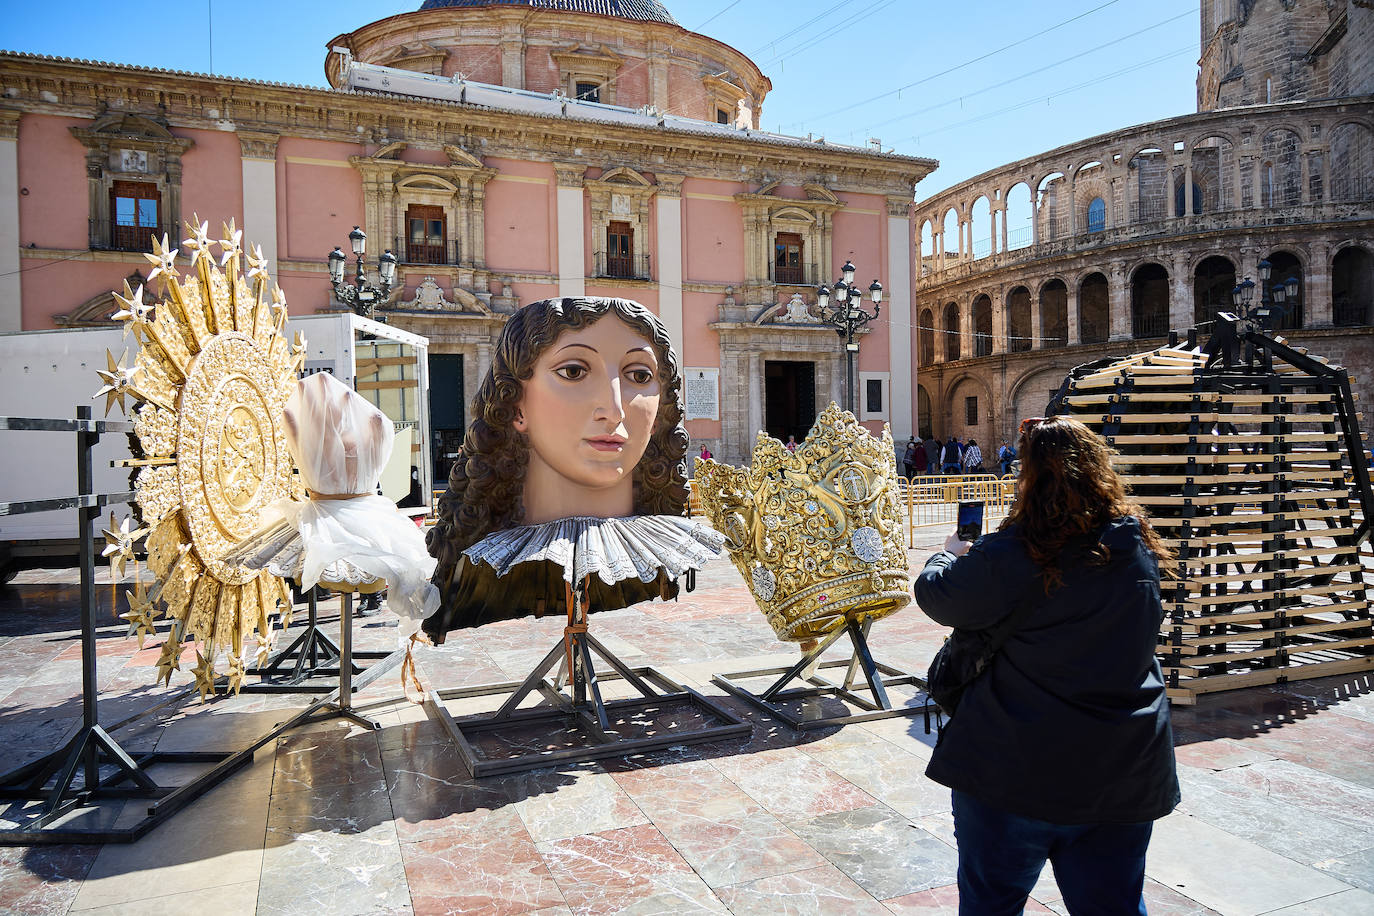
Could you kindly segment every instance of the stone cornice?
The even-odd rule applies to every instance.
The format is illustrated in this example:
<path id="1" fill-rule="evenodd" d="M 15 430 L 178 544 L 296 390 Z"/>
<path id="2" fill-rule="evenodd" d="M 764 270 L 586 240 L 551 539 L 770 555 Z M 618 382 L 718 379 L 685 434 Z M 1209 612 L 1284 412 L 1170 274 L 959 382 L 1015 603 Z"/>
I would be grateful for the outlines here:
<path id="1" fill-rule="evenodd" d="M 122 106 L 145 117 L 160 119 L 174 129 L 272 131 L 284 136 L 352 143 L 382 143 L 398 138 L 429 146 L 456 144 L 484 155 L 545 161 L 571 160 L 588 153 L 600 160 L 629 164 L 646 173 L 664 170 L 688 177 L 720 178 L 725 174 L 760 182 L 765 176 L 798 185 L 818 182 L 857 193 L 906 194 L 939 164 L 935 160 L 878 153 L 739 131 L 737 135 L 636 126 L 494 110 L 443 101 L 349 93 L 324 89 L 2 52 L 0 56 L 0 86 L 10 94 L 6 105 L 26 113 L 93 118 L 109 107 Z"/>
<path id="2" fill-rule="evenodd" d="M 21 112 L 5 108 L 0 108 L 0 139 L 17 139 Z"/>
<path id="3" fill-rule="evenodd" d="M 557 162 L 553 163 L 556 175 L 557 186 L 561 188 L 583 188 L 586 165 L 582 163 L 570 162 Z"/>

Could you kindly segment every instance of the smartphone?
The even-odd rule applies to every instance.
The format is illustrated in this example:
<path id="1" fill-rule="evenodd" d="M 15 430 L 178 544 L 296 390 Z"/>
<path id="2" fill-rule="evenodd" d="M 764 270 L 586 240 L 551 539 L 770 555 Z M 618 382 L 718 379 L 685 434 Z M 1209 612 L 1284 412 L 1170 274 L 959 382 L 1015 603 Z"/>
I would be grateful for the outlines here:
<path id="1" fill-rule="evenodd" d="M 957 534 L 961 540 L 972 542 L 978 539 L 983 533 L 984 517 L 984 501 L 971 501 L 958 503 L 957 526 Z"/>

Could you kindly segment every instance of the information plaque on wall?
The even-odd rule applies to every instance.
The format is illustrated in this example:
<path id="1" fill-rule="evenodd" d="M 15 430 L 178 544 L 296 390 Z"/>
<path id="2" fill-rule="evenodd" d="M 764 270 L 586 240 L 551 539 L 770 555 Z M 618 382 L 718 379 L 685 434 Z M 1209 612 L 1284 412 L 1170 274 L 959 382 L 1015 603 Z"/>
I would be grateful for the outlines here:
<path id="1" fill-rule="evenodd" d="M 715 368 L 686 368 L 684 372 L 685 420 L 701 419 L 719 420 L 719 370 Z"/>

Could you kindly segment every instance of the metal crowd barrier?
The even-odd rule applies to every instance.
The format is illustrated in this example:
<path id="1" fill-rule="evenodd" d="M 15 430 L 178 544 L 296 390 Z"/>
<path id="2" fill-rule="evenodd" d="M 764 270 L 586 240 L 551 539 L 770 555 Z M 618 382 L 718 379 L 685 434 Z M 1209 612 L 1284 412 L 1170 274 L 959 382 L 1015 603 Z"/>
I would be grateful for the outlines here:
<path id="1" fill-rule="evenodd" d="M 898 479 L 899 494 L 905 517 L 909 547 L 915 547 L 915 528 L 944 525 L 952 530 L 956 523 L 958 503 L 962 501 L 982 501 L 985 505 L 985 520 L 989 522 L 1006 514 L 1015 495 L 1015 477 L 1009 476 L 1001 477 L 991 474 L 967 475 L 917 475 L 910 479 Z"/>

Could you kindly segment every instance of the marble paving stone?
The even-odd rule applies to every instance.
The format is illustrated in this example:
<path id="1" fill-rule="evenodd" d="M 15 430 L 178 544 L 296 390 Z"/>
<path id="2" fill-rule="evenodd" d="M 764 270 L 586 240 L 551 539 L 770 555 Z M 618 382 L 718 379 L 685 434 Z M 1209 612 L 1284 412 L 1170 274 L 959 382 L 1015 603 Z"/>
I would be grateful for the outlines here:
<path id="1" fill-rule="evenodd" d="M 1323 860 L 1313 863 L 1314 867 L 1349 884 L 1374 892 L 1374 848 L 1368 848 L 1337 857 Z"/>
<path id="2" fill-rule="evenodd" d="M 144 898 L 132 903 L 72 911 L 83 916 L 184 916 L 189 913 L 212 913 L 216 916 L 254 916 L 257 908 L 258 882 L 254 880 L 245 882 L 190 892 Z"/>
<path id="3" fill-rule="evenodd" d="M 262 867 L 268 803 L 270 761 L 265 754 L 248 769 L 233 776 L 137 842 L 103 846 L 77 896 L 74 909 L 86 909 L 143 900 L 153 886 L 162 896 L 256 881 Z"/>
<path id="4" fill-rule="evenodd" d="M 1343 892 L 1281 909 L 1271 911 L 1266 916 L 1374 916 L 1374 895 L 1362 890 L 1352 889 Z"/>
<path id="5" fill-rule="evenodd" d="M 1177 812 L 1156 822 L 1147 860 L 1148 876 L 1211 908 L 1231 916 L 1251 916 L 1347 890 L 1348 885 L 1188 815 Z"/>
<path id="6" fill-rule="evenodd" d="M 66 913 L 72 904 L 99 851 L 99 847 L 92 845 L 67 846 L 0 847 L 0 914 L 31 914 L 35 916 L 59 916 Z"/>
<path id="7" fill-rule="evenodd" d="M 656 822 L 675 815 L 683 819 L 716 820 L 726 818 L 739 818 L 761 813 L 763 808 L 707 761 L 689 759 L 682 762 L 667 765 L 612 771 L 616 781 L 650 818 Z"/>
<path id="8" fill-rule="evenodd" d="M 774 817 L 762 811 L 735 817 L 702 817 L 675 811 L 654 817 L 654 823 L 710 887 L 717 887 L 805 869 L 825 864 L 820 854 Z"/>
<path id="9" fill-rule="evenodd" d="M 882 916 L 889 911 L 840 871 L 829 864 L 825 866 L 716 889 L 716 894 L 735 916 L 831 916 Z"/>
<path id="10" fill-rule="evenodd" d="M 448 836 L 401 845 L 411 900 L 417 914 L 445 913 L 520 914 L 560 906 L 564 900 L 538 849 L 518 821 L 514 819 L 504 828 Z"/>
<path id="11" fill-rule="evenodd" d="M 1359 785 L 1280 759 L 1270 760 L 1217 774 L 1219 780 L 1285 804 L 1296 806 L 1358 829 L 1374 829 L 1374 789 Z"/>
<path id="12" fill-rule="evenodd" d="M 395 829 L 389 821 L 362 832 L 340 833 L 269 828 L 263 853 L 257 905 L 259 914 L 327 913 L 347 916 L 397 910 L 409 907 L 409 893 Z"/>
<path id="13" fill-rule="evenodd" d="M 884 740 L 875 741 L 870 738 L 849 748 L 817 749 L 813 745 L 802 746 L 805 752 L 889 807 L 910 818 L 948 810 L 950 805 L 950 790 L 924 777 L 925 761 L 920 757 Z"/>
<path id="14" fill-rule="evenodd" d="M 530 835 L 536 843 L 589 833 L 595 833 L 649 823 L 649 819 L 608 773 L 596 766 L 586 766 L 557 772 L 545 770 L 511 777 L 510 781 L 519 797 L 516 808 Z"/>
<path id="15" fill-rule="evenodd" d="M 796 827 L 797 834 L 876 898 L 885 900 L 952 883 L 956 881 L 957 857 L 955 851 L 936 837 L 889 808 L 876 806 L 821 816 Z"/>
<path id="16" fill-rule="evenodd" d="M 876 735 L 901 749 L 918 757 L 924 762 L 928 762 L 938 739 L 934 714 L 932 713 L 930 734 L 925 732 L 925 715 L 919 714 L 888 718 L 861 723 L 859 727 Z"/>
<path id="17" fill-rule="evenodd" d="M 1374 789 L 1374 768 L 1367 763 L 1374 755 L 1374 723 L 1343 715 L 1334 711 L 1326 711 L 1295 722 L 1254 734 L 1245 743 L 1265 753 Z"/>
<path id="18" fill-rule="evenodd" d="M 651 824 L 580 836 L 539 844 L 539 850 L 573 914 L 626 913 L 724 913 L 728 912 L 667 839 Z"/>
<path id="19" fill-rule="evenodd" d="M 370 781 L 360 783 L 330 786 L 308 791 L 297 790 L 274 793 L 269 804 L 268 829 L 292 833 L 309 833 L 362 834 L 379 825 L 392 823 L 393 817 L 391 800 L 383 785 Z"/>
<path id="20" fill-rule="evenodd" d="M 877 804 L 876 800 L 811 757 L 792 747 L 714 759 L 712 764 L 765 809 L 785 823 L 807 820 L 820 815 Z"/>
<path id="21" fill-rule="evenodd" d="M 1217 738 L 1212 740 L 1198 741 L 1176 745 L 1175 754 L 1177 763 L 1198 768 L 1220 770 L 1245 766 L 1265 760 L 1273 759 L 1273 755 L 1264 753 L 1233 738 Z"/>
<path id="22" fill-rule="evenodd" d="M 1226 774 L 1180 766 L 1179 779 L 1183 798 L 1178 810 L 1289 858 L 1308 864 L 1346 854 L 1374 844 L 1374 822 L 1359 817 L 1357 812 L 1316 811 L 1266 791 L 1262 777 L 1256 780 L 1257 786 L 1238 784 Z M 1346 784 L 1352 791 L 1362 788 Z M 1254 768 L 1248 767 L 1241 771 L 1247 773 Z"/>
<path id="23" fill-rule="evenodd" d="M 342 785 L 368 783 L 384 787 L 385 780 L 380 751 L 373 732 L 351 738 L 344 738 L 327 734 L 292 735 L 278 740 L 276 770 L 273 785 L 274 793 L 298 789 L 309 790 Z"/>
<path id="24" fill-rule="evenodd" d="M 902 916 L 958 916 L 958 892 L 957 883 L 901 896 L 884 901 L 887 911 Z M 1049 914 L 1055 912 L 1034 899 L 1028 899 L 1023 912 L 1031 914 Z"/>
<path id="25" fill-rule="evenodd" d="M 1217 912 L 1158 882 L 1147 877 L 1144 882 L 1143 893 L 1148 913 L 1152 916 L 1221 916 Z M 1061 916 L 1072 916 L 1063 900 L 1057 898 L 1048 902 L 1048 910 Z"/>

